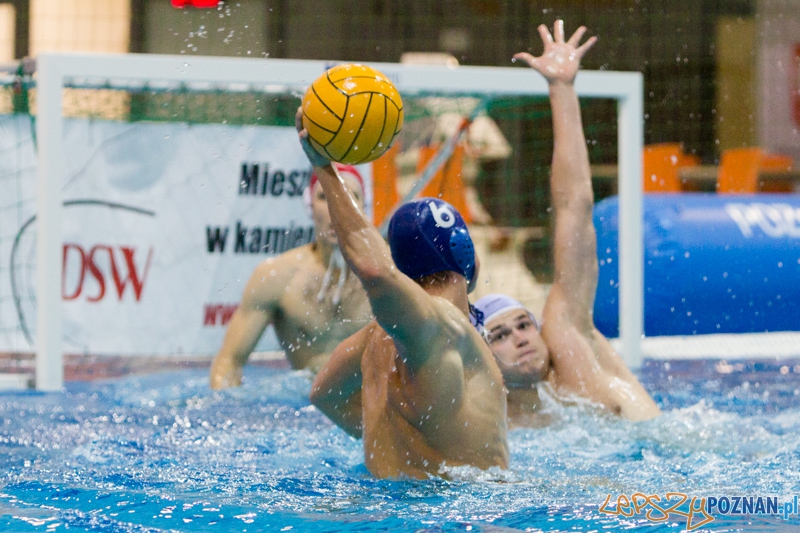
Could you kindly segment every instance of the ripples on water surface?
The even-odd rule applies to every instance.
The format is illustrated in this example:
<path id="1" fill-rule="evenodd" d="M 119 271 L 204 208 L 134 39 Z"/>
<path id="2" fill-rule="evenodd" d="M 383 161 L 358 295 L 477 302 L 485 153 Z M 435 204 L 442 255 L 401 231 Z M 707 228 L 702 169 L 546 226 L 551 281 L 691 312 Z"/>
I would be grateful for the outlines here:
<path id="1" fill-rule="evenodd" d="M 127 378 L 111 382 L 69 383 L 64 394 L 0 393 L 0 531 L 101 531 L 124 532 L 203 531 L 602 531 L 641 528 L 647 531 L 682 531 L 685 524 L 677 517 L 660 524 L 647 521 L 642 514 L 628 519 L 598 512 L 607 495 L 678 492 L 699 496 L 778 496 L 781 503 L 800 491 L 800 359 L 775 363 L 653 362 L 646 364 L 640 378 L 666 413 L 654 421 L 634 424 L 609 417 L 589 407 L 564 407 L 548 399 L 545 408 L 554 421 L 544 429 L 517 429 L 510 431 L 511 465 L 507 471 L 451 470 L 451 481 L 382 481 L 373 479 L 363 465 L 361 445 L 330 424 L 327 419 L 308 404 L 309 374 L 249 367 L 245 386 L 232 391 L 211 392 L 205 371 L 196 370 Z M 703 531 L 800 531 L 798 515 L 786 521 L 776 516 L 717 516 Z"/>

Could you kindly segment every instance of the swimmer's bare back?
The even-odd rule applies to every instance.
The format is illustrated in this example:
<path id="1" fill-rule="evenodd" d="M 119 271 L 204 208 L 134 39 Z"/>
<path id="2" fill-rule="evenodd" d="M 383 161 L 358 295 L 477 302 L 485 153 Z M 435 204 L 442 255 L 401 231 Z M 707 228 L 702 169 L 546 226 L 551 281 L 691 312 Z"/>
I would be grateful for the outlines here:
<path id="1" fill-rule="evenodd" d="M 447 334 L 434 337 L 428 343 L 425 363 L 415 370 L 407 364 L 395 340 L 376 324 L 367 339 L 362 363 L 363 383 L 362 397 L 364 424 L 363 436 L 366 466 L 378 477 L 408 476 L 418 478 L 441 474 L 441 466 L 471 465 L 483 469 L 495 466 L 506 467 L 508 463 L 505 399 L 501 376 L 489 353 L 483 353 L 485 344 L 466 319 L 460 320 L 463 313 L 445 300 L 439 298 L 436 304 L 445 319 Z"/>
<path id="2" fill-rule="evenodd" d="M 456 466 L 470 465 L 485 469 L 494 466 L 507 467 L 508 452 L 505 436 L 505 413 L 501 374 L 484 352 L 482 340 L 473 338 L 474 329 L 459 320 L 462 313 L 448 302 L 440 299 L 444 312 L 450 316 L 450 338 L 464 336 L 461 342 L 443 341 L 427 343 L 432 353 L 420 369 L 409 369 L 408 360 L 401 355 L 393 338 L 374 321 L 339 346 L 328 363 L 318 374 L 312 386 L 311 401 L 349 434 L 364 440 L 365 465 L 378 477 L 424 477 L 441 474 L 442 465 Z M 453 350 L 452 345 L 462 345 L 462 351 Z M 463 349 L 466 344 L 479 349 Z"/>

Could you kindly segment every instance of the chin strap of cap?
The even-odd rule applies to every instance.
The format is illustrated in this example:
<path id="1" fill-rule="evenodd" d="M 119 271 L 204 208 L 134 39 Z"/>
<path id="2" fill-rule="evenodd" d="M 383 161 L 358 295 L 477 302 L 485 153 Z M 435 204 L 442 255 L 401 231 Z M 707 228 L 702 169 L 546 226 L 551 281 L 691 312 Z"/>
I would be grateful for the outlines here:
<path id="1" fill-rule="evenodd" d="M 470 302 L 469 307 L 469 317 L 471 322 L 478 332 L 480 334 L 485 337 L 486 334 L 484 322 L 484 313 Z"/>
<path id="2" fill-rule="evenodd" d="M 330 287 L 333 275 L 333 270 L 339 268 L 339 275 L 336 288 L 332 299 L 333 305 L 338 305 L 341 301 L 341 295 L 348 273 L 348 268 L 339 247 L 337 246 L 333 248 L 330 257 L 328 267 L 324 276 L 321 288 L 317 296 L 317 302 L 323 302 Z"/>

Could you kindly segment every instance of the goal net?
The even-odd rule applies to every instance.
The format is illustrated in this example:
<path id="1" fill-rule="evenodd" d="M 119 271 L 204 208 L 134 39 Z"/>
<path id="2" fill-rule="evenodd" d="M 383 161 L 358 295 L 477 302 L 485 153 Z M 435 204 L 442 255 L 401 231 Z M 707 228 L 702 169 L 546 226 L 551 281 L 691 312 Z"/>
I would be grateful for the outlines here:
<path id="1" fill-rule="evenodd" d="M 331 62 L 165 56 L 49 54 L 38 58 L 36 77 L 7 72 L 0 87 L 0 198 L 0 353 L 36 353 L 39 388 L 61 387 L 61 354 L 211 357 L 220 346 L 228 320 L 238 304 L 243 287 L 258 262 L 313 240 L 313 226 L 301 199 L 311 171 L 295 137 L 294 114 L 307 85 L 331 66 Z M 368 212 L 379 227 L 399 201 L 413 192 L 444 197 L 467 215 L 483 266 L 475 297 L 491 292 L 510 293 L 540 313 L 550 282 L 548 175 L 553 144 L 546 82 L 531 69 L 374 64 L 396 84 L 404 100 L 405 126 L 394 146 L 383 158 L 358 168 L 367 180 Z M 637 74 L 586 71 L 577 80 L 593 164 L 617 165 L 620 179 L 621 216 L 640 217 L 641 77 Z M 642 304 L 628 304 L 641 297 L 641 267 L 622 267 L 621 309 L 631 327 L 619 335 L 627 356 L 635 366 Z M 640 258 L 635 224 L 628 224 L 621 239 L 632 243 L 624 253 Z M 256 350 L 271 351 L 279 348 L 273 332 L 267 331 Z M 617 188 L 614 179 L 595 183 L 599 196 Z"/>

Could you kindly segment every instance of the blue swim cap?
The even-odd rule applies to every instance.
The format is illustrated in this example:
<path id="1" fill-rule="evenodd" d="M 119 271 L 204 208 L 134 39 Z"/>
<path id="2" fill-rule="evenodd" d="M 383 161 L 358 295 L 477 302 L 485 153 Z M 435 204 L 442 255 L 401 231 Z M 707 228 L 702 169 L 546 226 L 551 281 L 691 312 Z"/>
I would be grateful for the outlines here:
<path id="1" fill-rule="evenodd" d="M 459 213 L 451 204 L 436 198 L 421 198 L 407 203 L 398 208 L 390 220 L 388 231 L 388 239 L 393 259 L 399 270 L 414 280 L 440 271 L 453 271 L 463 275 L 471 285 L 476 274 L 474 247 L 465 222 Z"/>

